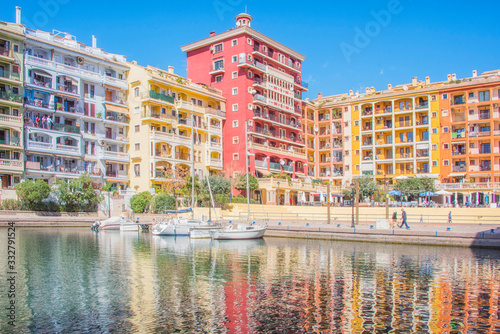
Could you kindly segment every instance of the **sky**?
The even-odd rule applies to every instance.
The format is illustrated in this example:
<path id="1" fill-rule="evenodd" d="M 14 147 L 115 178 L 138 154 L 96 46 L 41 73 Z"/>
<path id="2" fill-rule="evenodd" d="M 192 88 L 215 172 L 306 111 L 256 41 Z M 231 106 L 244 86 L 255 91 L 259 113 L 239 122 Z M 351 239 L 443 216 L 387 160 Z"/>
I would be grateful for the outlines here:
<path id="1" fill-rule="evenodd" d="M 303 80 L 309 83 L 309 90 L 303 97 L 316 98 L 318 93 L 325 95 L 346 93 L 350 90 L 364 92 L 365 88 L 374 86 L 378 90 L 386 90 L 388 84 L 395 85 L 409 83 L 414 76 L 423 81 L 428 75 L 432 82 L 446 80 L 447 74 L 456 74 L 460 78 L 472 76 L 473 69 L 479 73 L 500 68 L 500 27 L 494 18 L 500 9 L 500 1 L 432 1 L 424 0 L 344 1 L 288 1 L 276 0 L 268 1 L 222 0 L 192 1 L 148 0 L 143 2 L 124 0 L 120 1 L 30 0 L 2 0 L 1 21 L 15 22 L 15 6 L 22 6 L 22 22 L 29 28 L 50 31 L 54 29 L 72 34 L 81 42 L 90 45 L 92 35 L 97 35 L 97 46 L 108 52 L 126 55 L 128 61 L 136 60 L 141 66 L 149 65 L 166 69 L 170 64 L 178 75 L 186 76 L 186 55 L 179 49 L 183 45 L 208 37 L 211 30 L 220 33 L 235 27 L 234 17 L 245 10 L 254 17 L 251 27 L 306 56 L 302 69 Z"/>

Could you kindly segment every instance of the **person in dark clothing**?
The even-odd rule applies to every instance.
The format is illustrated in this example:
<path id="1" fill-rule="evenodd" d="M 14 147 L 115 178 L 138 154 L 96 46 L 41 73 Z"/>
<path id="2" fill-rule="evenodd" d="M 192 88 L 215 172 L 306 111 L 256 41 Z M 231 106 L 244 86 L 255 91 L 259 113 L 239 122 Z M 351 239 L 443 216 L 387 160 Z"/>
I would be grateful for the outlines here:
<path id="1" fill-rule="evenodd" d="M 405 210 L 403 209 L 401 209 L 402 213 L 402 221 L 400 226 L 398 227 L 402 228 L 403 226 L 403 225 L 408 229 L 409 229 L 409 225 L 407 223 L 407 215 Z"/>

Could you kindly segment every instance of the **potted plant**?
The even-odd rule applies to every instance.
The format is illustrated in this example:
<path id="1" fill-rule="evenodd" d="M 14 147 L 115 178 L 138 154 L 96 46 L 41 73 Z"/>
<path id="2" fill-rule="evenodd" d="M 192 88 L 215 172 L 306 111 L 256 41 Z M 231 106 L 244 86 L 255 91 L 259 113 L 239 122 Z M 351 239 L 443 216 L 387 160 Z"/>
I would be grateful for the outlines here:
<path id="1" fill-rule="evenodd" d="M 97 114 L 96 112 L 96 117 L 99 118 L 101 118 L 102 114 L 103 113 L 99 112 Z"/>

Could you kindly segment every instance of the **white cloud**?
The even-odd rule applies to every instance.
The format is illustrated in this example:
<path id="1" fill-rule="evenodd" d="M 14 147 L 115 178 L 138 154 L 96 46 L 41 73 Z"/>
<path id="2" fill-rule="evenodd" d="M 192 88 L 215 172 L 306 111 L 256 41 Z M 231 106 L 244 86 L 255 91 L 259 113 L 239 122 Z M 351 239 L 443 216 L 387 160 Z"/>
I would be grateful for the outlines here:
<path id="1" fill-rule="evenodd" d="M 383 75 L 384 74 L 384 70 L 382 69 L 381 68 L 380 75 Z"/>

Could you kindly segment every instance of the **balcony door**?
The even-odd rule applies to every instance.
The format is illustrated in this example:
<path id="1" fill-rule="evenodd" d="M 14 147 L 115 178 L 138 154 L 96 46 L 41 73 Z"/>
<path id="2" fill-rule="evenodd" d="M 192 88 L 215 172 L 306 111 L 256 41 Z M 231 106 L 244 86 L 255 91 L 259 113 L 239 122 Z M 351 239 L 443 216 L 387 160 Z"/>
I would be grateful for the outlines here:
<path id="1" fill-rule="evenodd" d="M 105 130 L 105 134 L 106 138 L 111 139 L 112 139 L 112 128 L 106 127 Z"/>

